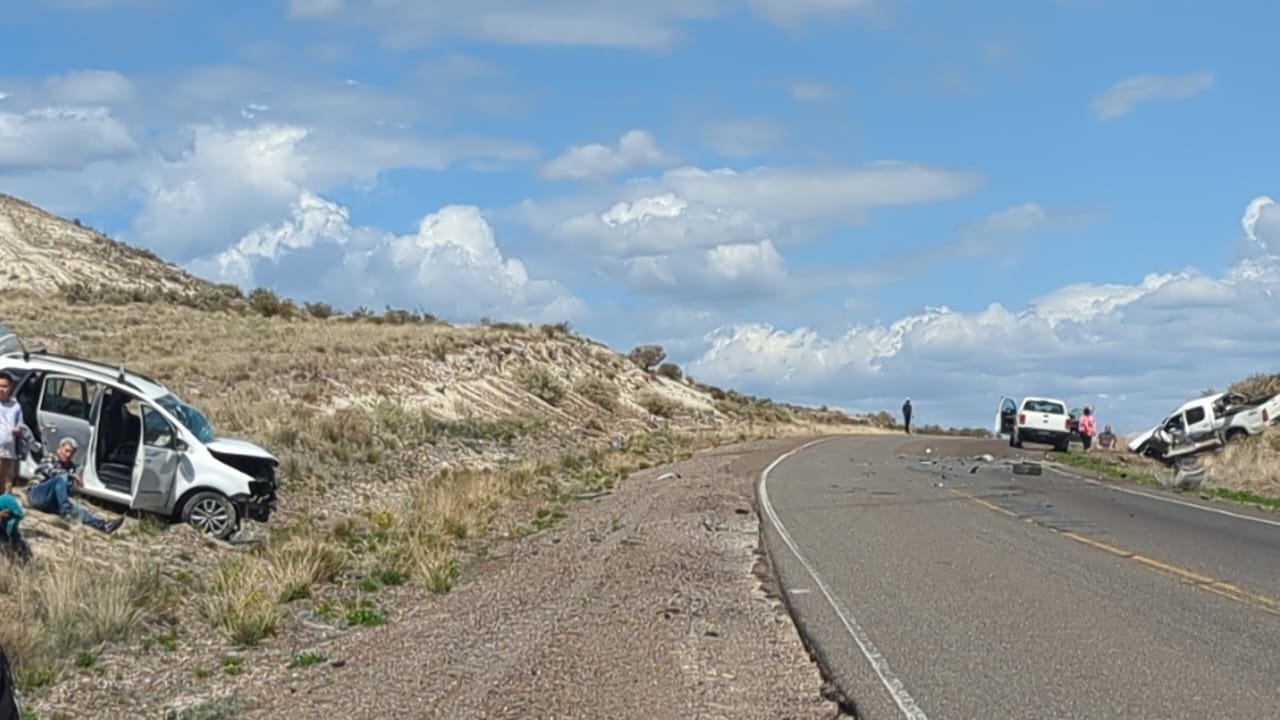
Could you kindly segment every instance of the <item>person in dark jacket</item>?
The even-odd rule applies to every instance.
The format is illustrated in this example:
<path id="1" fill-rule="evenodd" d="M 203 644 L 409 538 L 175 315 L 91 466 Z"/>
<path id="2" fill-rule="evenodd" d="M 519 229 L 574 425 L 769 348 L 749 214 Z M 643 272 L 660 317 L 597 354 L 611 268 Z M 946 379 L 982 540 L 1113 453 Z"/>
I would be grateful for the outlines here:
<path id="1" fill-rule="evenodd" d="M 14 688 L 12 668 L 7 653 L 4 648 L 0 645 L 0 720 L 19 720 L 21 715 Z"/>
<path id="2" fill-rule="evenodd" d="M 902 413 L 903 415 L 905 432 L 910 435 L 911 429 L 910 428 L 913 410 L 910 398 L 907 397 L 902 407 Z"/>

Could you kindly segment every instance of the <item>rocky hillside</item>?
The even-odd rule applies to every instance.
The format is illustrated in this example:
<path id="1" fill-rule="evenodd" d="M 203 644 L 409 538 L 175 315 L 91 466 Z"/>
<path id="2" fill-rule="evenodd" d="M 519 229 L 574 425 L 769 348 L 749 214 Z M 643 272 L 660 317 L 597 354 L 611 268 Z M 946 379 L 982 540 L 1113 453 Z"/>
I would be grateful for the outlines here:
<path id="1" fill-rule="evenodd" d="M 444 421 L 500 418 L 523 412 L 540 413 L 552 426 L 609 420 L 651 422 L 656 418 L 705 424 L 726 419 L 726 412 L 742 419 L 777 419 L 810 410 L 784 406 L 695 383 L 664 359 L 660 348 L 638 348 L 628 358 L 559 326 L 532 327 L 502 322 L 477 326 L 457 326 L 403 311 L 372 312 L 361 308 L 347 316 L 322 303 L 298 305 L 263 288 L 248 292 L 200 279 L 148 252 L 125 244 L 8 195 L 0 194 L 0 259 L 5 277 L 0 319 L 32 342 L 46 342 L 56 349 L 112 362 L 127 362 L 178 384 L 178 394 L 222 381 L 225 372 L 271 386 L 273 395 L 330 412 L 357 405 L 367 410 L 380 403 L 409 407 Z M 191 367 L 192 355 L 154 351 L 161 338 L 180 347 L 202 347 L 202 366 Z M 71 308 L 41 315 L 50 292 L 59 294 Z M 809 419 L 844 421 L 838 414 L 822 412 Z M 210 313 L 188 314 L 181 307 Z"/>
<path id="2" fill-rule="evenodd" d="M 92 229 L 56 216 L 19 199 L 0 193 L 0 273 L 5 290 L 24 289 L 45 292 L 56 291 L 62 286 L 80 283 L 90 286 L 111 287 L 123 292 L 145 289 L 154 292 L 193 293 L 212 290 L 214 286 L 185 272 L 150 253 L 113 240 Z"/>

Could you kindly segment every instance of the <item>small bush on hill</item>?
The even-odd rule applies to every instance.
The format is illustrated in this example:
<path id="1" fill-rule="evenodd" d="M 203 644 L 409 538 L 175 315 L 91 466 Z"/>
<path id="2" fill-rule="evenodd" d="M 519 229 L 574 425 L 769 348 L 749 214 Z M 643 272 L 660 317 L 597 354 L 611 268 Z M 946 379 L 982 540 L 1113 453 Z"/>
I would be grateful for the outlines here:
<path id="1" fill-rule="evenodd" d="M 673 363 L 662 363 L 657 367 L 656 374 L 678 381 L 682 379 L 683 374 L 679 366 Z"/>
<path id="2" fill-rule="evenodd" d="M 588 400 L 604 409 L 611 411 L 616 408 L 620 389 L 613 383 L 599 377 L 592 376 L 578 380 L 573 389 Z"/>
<path id="3" fill-rule="evenodd" d="M 517 380 L 524 389 L 536 397 L 551 405 L 558 405 L 566 394 L 566 390 L 562 382 L 555 377 L 549 369 L 541 366 L 527 366 L 518 371 Z"/>
<path id="4" fill-rule="evenodd" d="M 628 358 L 642 369 L 649 371 L 664 360 L 666 356 L 665 350 L 661 346 L 651 344 L 637 346 L 628 354 Z"/>

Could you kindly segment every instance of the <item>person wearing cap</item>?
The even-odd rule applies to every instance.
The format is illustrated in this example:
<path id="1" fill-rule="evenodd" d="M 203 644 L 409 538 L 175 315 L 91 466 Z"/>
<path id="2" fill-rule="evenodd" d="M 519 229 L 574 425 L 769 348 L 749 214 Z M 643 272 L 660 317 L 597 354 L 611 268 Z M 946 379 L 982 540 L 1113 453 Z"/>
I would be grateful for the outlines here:
<path id="1" fill-rule="evenodd" d="M 84 524 L 107 533 L 113 533 L 123 522 L 124 518 L 120 517 L 107 521 L 69 499 L 71 486 L 79 486 L 82 482 L 73 460 L 78 444 L 74 438 L 67 436 L 60 440 L 53 451 L 45 455 L 34 474 L 33 481 L 27 490 L 28 500 L 32 508 L 48 513 L 77 518 Z"/>

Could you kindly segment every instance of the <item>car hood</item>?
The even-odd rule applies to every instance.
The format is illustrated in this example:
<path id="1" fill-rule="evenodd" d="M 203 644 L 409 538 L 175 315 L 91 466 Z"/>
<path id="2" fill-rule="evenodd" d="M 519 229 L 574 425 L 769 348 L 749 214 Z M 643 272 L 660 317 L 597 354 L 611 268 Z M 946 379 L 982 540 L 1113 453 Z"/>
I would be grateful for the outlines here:
<path id="1" fill-rule="evenodd" d="M 1135 452 L 1145 443 L 1152 438 L 1158 427 L 1154 427 L 1146 431 L 1135 436 L 1128 444 L 1129 450 Z"/>
<path id="2" fill-rule="evenodd" d="M 211 442 L 206 443 L 206 447 L 214 452 L 266 459 L 278 462 L 278 458 L 268 451 L 260 446 L 248 441 L 230 438 L 217 438 Z"/>

